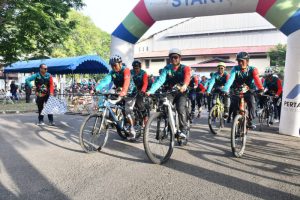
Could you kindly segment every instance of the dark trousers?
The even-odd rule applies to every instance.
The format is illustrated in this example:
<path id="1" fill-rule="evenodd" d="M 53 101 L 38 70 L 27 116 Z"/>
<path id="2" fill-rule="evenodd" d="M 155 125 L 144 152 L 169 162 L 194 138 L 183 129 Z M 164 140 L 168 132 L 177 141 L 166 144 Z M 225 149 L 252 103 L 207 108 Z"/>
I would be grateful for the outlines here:
<path id="1" fill-rule="evenodd" d="M 169 101 L 173 102 L 173 104 L 175 104 L 177 112 L 178 112 L 179 123 L 179 127 L 181 131 L 186 131 L 187 129 L 187 109 L 188 111 L 187 102 L 187 98 L 186 94 L 180 93 L 174 96 L 169 95 L 168 97 Z"/>
<path id="2" fill-rule="evenodd" d="M 250 122 L 251 121 L 254 119 L 255 119 L 255 115 L 256 103 L 254 94 L 253 94 L 249 92 L 244 94 L 244 99 L 247 104 L 248 108 Z M 236 96 L 233 96 L 231 100 L 232 101 L 232 105 L 233 119 L 236 116 L 239 110 L 240 100 L 240 98 Z"/>
<path id="3" fill-rule="evenodd" d="M 142 113 L 143 117 L 145 117 L 149 114 L 146 112 L 145 97 L 143 95 L 139 94 L 138 94 L 136 98 L 136 100 L 135 105 L 138 110 Z"/>
<path id="4" fill-rule="evenodd" d="M 26 91 L 26 103 L 30 103 L 30 100 L 31 92 Z"/>
<path id="5" fill-rule="evenodd" d="M 44 116 L 42 115 L 41 114 L 42 111 L 44 107 L 44 103 L 46 103 L 49 97 L 49 95 L 47 95 L 43 97 L 38 97 L 36 98 L 36 102 L 38 109 L 39 116 L 38 117 L 39 121 L 43 121 Z M 49 122 L 53 122 L 53 115 L 51 114 L 48 115 Z"/>

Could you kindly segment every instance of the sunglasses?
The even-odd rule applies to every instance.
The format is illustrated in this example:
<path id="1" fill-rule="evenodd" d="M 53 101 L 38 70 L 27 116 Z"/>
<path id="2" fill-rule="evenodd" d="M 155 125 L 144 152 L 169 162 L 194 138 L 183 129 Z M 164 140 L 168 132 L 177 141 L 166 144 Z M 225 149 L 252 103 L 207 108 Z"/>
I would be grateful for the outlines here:
<path id="1" fill-rule="evenodd" d="M 47 71 L 47 68 L 40 68 L 42 69 Z"/>
<path id="2" fill-rule="evenodd" d="M 177 59 L 175 60 L 179 59 L 179 56 L 171 56 L 170 59 Z"/>

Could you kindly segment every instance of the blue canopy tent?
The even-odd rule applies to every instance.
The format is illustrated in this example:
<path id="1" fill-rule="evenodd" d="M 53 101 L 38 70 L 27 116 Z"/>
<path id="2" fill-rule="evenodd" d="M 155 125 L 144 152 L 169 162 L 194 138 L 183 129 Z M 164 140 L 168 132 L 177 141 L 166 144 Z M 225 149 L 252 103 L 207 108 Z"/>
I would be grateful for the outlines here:
<path id="1" fill-rule="evenodd" d="M 46 64 L 48 67 L 48 72 L 52 74 L 95 74 L 108 73 L 111 68 L 103 59 L 98 56 L 94 55 L 87 55 L 83 56 L 63 58 L 55 58 L 38 60 L 20 61 L 12 64 L 4 68 L 4 73 L 24 73 L 39 72 L 39 64 Z"/>

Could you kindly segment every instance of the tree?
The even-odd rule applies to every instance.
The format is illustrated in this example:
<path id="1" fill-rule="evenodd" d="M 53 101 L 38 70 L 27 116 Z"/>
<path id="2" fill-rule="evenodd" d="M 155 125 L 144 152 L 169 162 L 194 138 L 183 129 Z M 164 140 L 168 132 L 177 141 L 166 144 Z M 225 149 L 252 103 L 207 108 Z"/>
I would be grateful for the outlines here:
<path id="1" fill-rule="evenodd" d="M 286 52 L 286 45 L 281 44 L 277 44 L 279 45 L 276 45 L 276 47 L 271 49 L 268 54 L 269 54 L 271 61 L 271 66 L 279 66 L 283 67 L 285 66 Z"/>
<path id="2" fill-rule="evenodd" d="M 89 17 L 75 11 L 70 11 L 68 21 L 76 21 L 76 28 L 71 31 L 68 37 L 62 44 L 56 45 L 52 52 L 51 57 L 68 57 L 84 55 L 90 54 L 94 55 L 95 54 L 99 55 L 108 62 L 109 57 L 110 47 L 110 35 L 95 26 L 95 25 Z"/>
<path id="3" fill-rule="evenodd" d="M 75 26 L 75 22 L 70 20 L 66 21 L 69 12 L 71 8 L 79 9 L 84 5 L 82 0 L 0 0 L 0 59 L 2 56 L 2 62 L 7 63 L 16 61 L 22 58 L 26 58 L 34 56 L 48 55 L 50 54 L 54 44 L 62 43 L 69 33 Z"/>
<path id="4" fill-rule="evenodd" d="M 280 44 L 279 44 L 275 46 L 277 47 L 271 49 L 268 54 L 269 54 L 271 62 L 271 66 L 275 67 L 276 72 L 282 76 L 283 76 L 284 72 L 284 69 L 286 57 L 286 45 Z"/>

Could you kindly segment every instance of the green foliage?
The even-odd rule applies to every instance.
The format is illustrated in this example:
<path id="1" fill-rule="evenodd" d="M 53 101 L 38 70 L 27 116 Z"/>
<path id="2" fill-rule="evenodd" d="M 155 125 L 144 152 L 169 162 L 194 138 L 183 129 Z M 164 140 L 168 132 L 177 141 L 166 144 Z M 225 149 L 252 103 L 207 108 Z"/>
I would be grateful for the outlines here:
<path id="1" fill-rule="evenodd" d="M 61 44 L 55 46 L 51 55 L 53 57 L 68 57 L 84 55 L 90 54 L 91 55 L 97 54 L 105 60 L 108 61 L 109 57 L 110 47 L 110 35 L 107 33 L 96 27 L 89 17 L 85 16 L 81 13 L 74 11 L 69 12 L 69 16 L 68 21 L 76 21 L 76 27 L 70 33 L 67 39 Z"/>
<path id="2" fill-rule="evenodd" d="M 277 74 L 282 77 L 284 76 L 284 71 L 286 56 L 286 45 L 278 44 L 275 48 L 271 49 L 268 54 L 269 54 L 271 62 L 271 66 L 273 66 L 274 67 Z"/>
<path id="3" fill-rule="evenodd" d="M 26 58 L 38 55 L 49 55 L 51 52 L 54 44 L 61 44 L 75 25 L 74 21 L 70 20 L 66 21 L 68 16 L 67 14 L 71 8 L 79 9 L 84 5 L 82 0 L 0 0 L 0 57 L 2 57 L 1 62 L 6 63 L 17 61 L 21 58 Z"/>
<path id="4" fill-rule="evenodd" d="M 286 52 L 286 45 L 278 44 L 275 48 L 271 49 L 268 54 L 269 54 L 271 61 L 271 66 L 283 67 L 285 66 Z"/>

